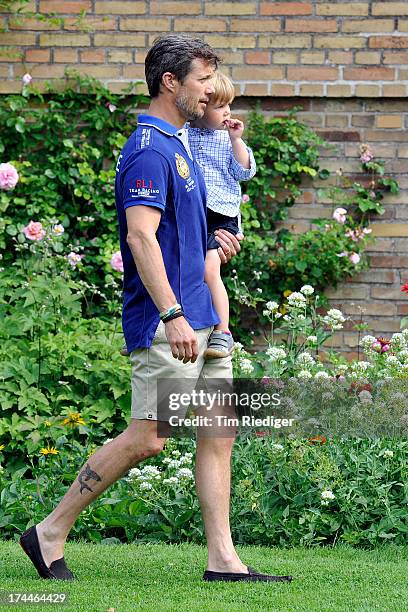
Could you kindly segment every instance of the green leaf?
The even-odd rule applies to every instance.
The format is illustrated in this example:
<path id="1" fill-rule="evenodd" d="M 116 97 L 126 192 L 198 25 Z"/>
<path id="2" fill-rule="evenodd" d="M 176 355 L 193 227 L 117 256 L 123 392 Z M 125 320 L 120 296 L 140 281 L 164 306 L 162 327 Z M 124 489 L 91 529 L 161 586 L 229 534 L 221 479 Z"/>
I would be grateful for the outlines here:
<path id="1" fill-rule="evenodd" d="M 318 174 L 319 178 L 323 180 L 325 180 L 329 178 L 331 173 L 330 172 L 329 170 L 325 169 L 321 169 Z"/>

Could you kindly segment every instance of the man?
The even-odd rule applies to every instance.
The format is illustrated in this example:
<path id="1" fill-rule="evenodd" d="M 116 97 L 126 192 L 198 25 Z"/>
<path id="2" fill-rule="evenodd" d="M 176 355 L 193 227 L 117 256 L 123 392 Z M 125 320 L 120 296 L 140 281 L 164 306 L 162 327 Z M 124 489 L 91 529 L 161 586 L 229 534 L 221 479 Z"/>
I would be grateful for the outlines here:
<path id="1" fill-rule="evenodd" d="M 123 327 L 132 365 L 132 407 L 130 424 L 122 433 L 91 456 L 62 500 L 49 516 L 22 535 L 20 543 L 43 578 L 73 580 L 74 576 L 65 563 L 63 555 L 64 543 L 73 524 L 81 512 L 108 487 L 141 461 L 157 454 L 163 449 L 165 438 L 158 437 L 157 382 L 160 377 L 196 381 L 199 376 L 232 378 L 231 356 L 204 364 L 203 355 L 209 333 L 218 321 L 204 277 L 204 265 L 207 239 L 206 228 L 205 189 L 202 177 L 190 153 L 183 124 L 187 121 L 201 117 L 213 91 L 211 81 L 218 59 L 213 50 L 201 41 L 169 34 L 156 41 L 146 58 L 146 78 L 151 98 L 149 114 L 140 116 L 137 129 L 128 140 L 117 162 L 116 197 L 124 271 Z M 289 580 L 287 576 L 269 576 L 258 573 L 241 562 L 233 546 L 229 525 L 230 462 L 233 437 L 223 438 L 198 434 L 196 486 L 201 505 L 208 546 L 208 568 L 204 575 L 204 580 L 253 581 Z M 220 258 L 224 263 L 240 250 L 239 241 L 231 234 L 222 230 L 218 233 Z"/>

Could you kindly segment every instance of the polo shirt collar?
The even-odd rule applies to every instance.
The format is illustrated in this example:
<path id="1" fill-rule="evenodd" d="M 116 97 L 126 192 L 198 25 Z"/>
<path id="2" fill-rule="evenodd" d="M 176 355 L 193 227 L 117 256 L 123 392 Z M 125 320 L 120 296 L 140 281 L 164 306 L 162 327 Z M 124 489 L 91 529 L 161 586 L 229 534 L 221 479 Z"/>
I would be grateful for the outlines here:
<path id="1" fill-rule="evenodd" d="M 141 114 L 138 118 L 138 125 L 142 125 L 156 128 L 161 132 L 169 136 L 173 136 L 177 134 L 182 128 L 178 128 L 160 118 L 153 116 L 145 114 Z"/>

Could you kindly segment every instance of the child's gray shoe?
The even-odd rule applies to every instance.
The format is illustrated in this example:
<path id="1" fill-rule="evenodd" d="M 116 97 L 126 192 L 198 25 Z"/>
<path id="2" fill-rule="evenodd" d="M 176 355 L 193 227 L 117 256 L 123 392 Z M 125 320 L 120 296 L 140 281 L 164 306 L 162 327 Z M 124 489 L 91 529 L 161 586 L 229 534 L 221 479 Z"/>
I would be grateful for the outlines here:
<path id="1" fill-rule="evenodd" d="M 216 330 L 211 333 L 208 341 L 208 345 L 206 350 L 204 353 L 204 359 L 206 360 L 222 358 L 229 356 L 232 352 L 234 347 L 234 341 L 232 335 L 222 331 Z"/>
<path id="2" fill-rule="evenodd" d="M 127 347 L 125 343 L 120 350 L 120 354 L 123 356 L 129 356 L 130 354 L 127 349 Z"/>

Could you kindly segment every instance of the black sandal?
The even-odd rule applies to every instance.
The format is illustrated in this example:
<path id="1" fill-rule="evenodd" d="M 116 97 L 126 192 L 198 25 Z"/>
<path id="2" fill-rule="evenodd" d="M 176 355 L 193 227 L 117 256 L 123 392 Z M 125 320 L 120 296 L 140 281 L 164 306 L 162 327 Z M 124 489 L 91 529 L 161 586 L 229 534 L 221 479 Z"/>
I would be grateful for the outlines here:
<path id="1" fill-rule="evenodd" d="M 266 582 L 288 582 L 292 581 L 293 577 L 289 575 L 288 576 L 270 575 L 259 573 L 253 568 L 247 565 L 248 573 L 237 573 L 225 572 L 205 571 L 203 577 L 203 581 L 216 581 L 239 582 L 243 581 L 246 582 L 257 582 L 261 581 Z"/>
<path id="2" fill-rule="evenodd" d="M 74 574 L 68 568 L 63 557 L 52 562 L 48 568 L 45 563 L 41 552 L 37 533 L 36 526 L 33 526 L 22 535 L 19 542 L 23 550 L 27 555 L 35 567 L 40 577 L 47 579 L 66 580 L 74 580 L 75 578 Z"/>

